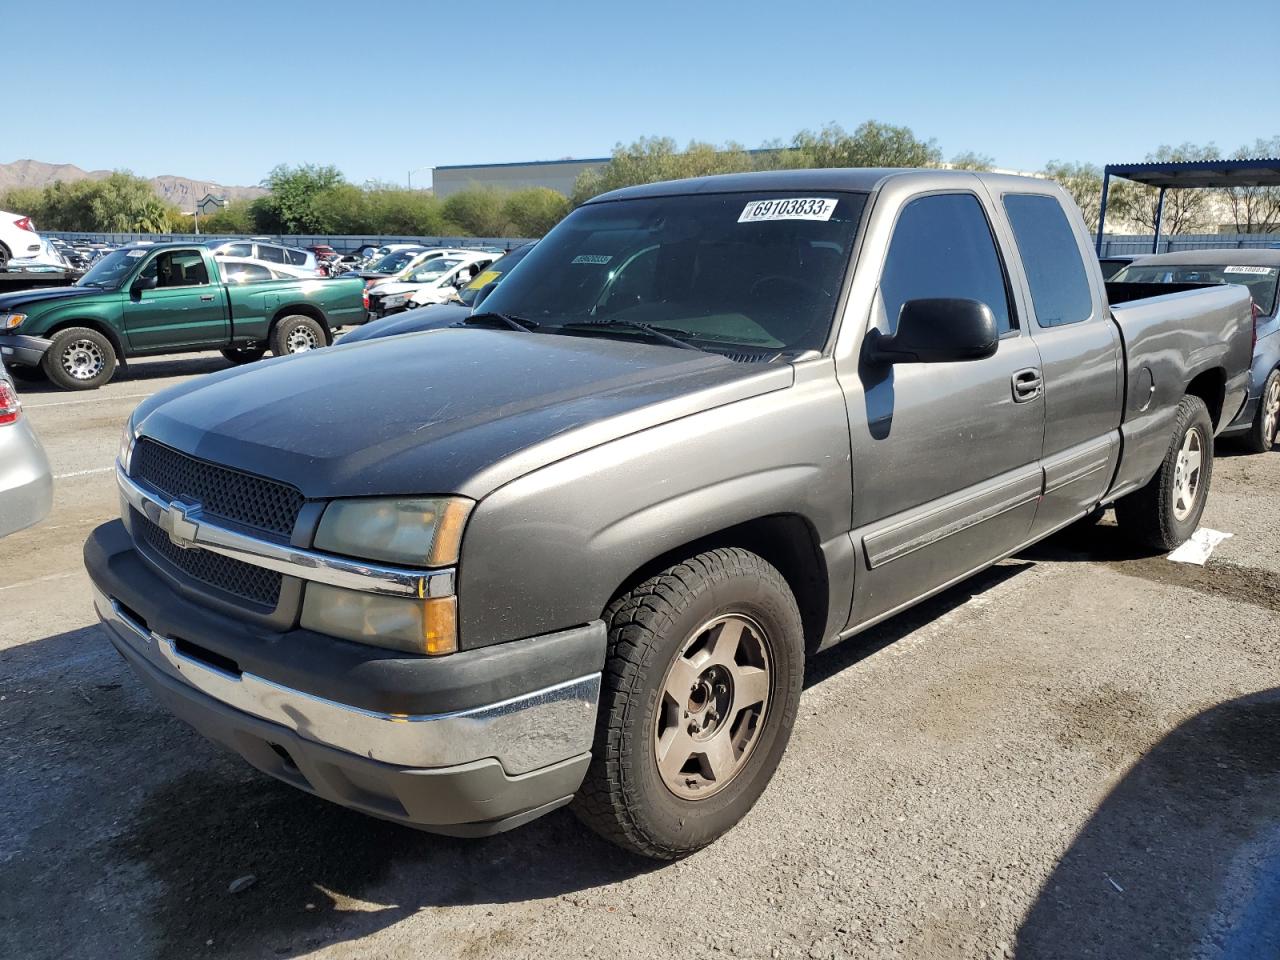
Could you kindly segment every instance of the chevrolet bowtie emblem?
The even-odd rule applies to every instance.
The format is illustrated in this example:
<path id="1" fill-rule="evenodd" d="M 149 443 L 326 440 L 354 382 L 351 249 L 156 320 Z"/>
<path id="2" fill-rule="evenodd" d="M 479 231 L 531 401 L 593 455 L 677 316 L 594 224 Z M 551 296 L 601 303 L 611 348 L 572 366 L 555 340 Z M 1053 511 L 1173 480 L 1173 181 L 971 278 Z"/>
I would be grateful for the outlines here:
<path id="1" fill-rule="evenodd" d="M 201 508 L 199 504 L 179 501 L 172 501 L 160 519 L 160 526 L 168 535 L 172 543 L 183 549 L 189 549 L 194 547 L 199 528 L 198 518 Z"/>

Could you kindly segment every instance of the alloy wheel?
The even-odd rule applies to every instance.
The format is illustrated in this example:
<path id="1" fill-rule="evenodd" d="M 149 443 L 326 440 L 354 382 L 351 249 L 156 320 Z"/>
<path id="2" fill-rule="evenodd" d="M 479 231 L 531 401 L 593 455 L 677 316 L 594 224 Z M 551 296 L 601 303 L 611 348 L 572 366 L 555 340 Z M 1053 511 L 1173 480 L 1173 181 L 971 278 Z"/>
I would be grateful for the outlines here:
<path id="1" fill-rule="evenodd" d="M 1271 445 L 1276 441 L 1278 427 L 1280 429 L 1280 377 L 1273 379 L 1263 400 L 1262 436 L 1265 445 Z"/>
<path id="2" fill-rule="evenodd" d="M 62 369 L 73 378 L 80 381 L 92 380 L 102 372 L 106 365 L 106 358 L 99 345 L 88 339 L 79 339 L 66 346 L 60 357 Z"/>
<path id="3" fill-rule="evenodd" d="M 313 331 L 301 325 L 290 332 L 286 341 L 287 350 L 289 354 L 305 352 L 318 348 L 318 342 Z"/>
<path id="4" fill-rule="evenodd" d="M 1203 454 L 1203 446 L 1199 430 L 1192 428 L 1185 436 L 1177 457 L 1174 480 L 1174 499 L 1173 510 L 1175 518 L 1180 522 L 1186 520 L 1193 511 L 1199 489 Z"/>
<path id="5" fill-rule="evenodd" d="M 719 792 L 743 770 L 760 736 L 769 707 L 773 658 L 770 639 L 757 622 L 741 614 L 727 614 L 703 624 L 686 639 L 664 678 L 653 740 L 654 754 L 664 785 L 679 798 L 698 801 Z"/>

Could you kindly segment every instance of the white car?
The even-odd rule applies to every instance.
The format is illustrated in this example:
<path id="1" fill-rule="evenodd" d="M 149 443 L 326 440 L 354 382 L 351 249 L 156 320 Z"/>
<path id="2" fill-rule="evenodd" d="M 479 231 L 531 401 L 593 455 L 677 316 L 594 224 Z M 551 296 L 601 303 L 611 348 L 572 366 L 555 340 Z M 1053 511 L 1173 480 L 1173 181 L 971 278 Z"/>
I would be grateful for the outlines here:
<path id="1" fill-rule="evenodd" d="M 256 259 L 232 257 L 217 257 L 216 259 L 224 282 L 241 284 L 284 279 L 297 279 L 292 274 L 284 272 L 278 264 L 268 265 Z"/>
<path id="2" fill-rule="evenodd" d="M 293 278 L 309 278 L 326 275 L 320 269 L 313 252 L 250 238 L 243 240 L 225 240 L 208 244 L 213 256 L 220 261 L 225 258 L 252 261 Z"/>
<path id="3" fill-rule="evenodd" d="M 471 283 L 502 254 L 454 252 L 426 259 L 396 280 L 381 283 L 369 290 L 369 312 L 372 319 L 428 304 L 445 303 L 455 298 L 459 289 Z"/>
<path id="4" fill-rule="evenodd" d="M 11 270 L 44 271 L 71 270 L 71 266 L 62 253 L 54 244 L 33 234 L 38 238 L 33 252 L 25 256 L 16 256 L 9 259 L 6 267 Z"/>
<path id="5" fill-rule="evenodd" d="M 35 230 L 30 218 L 31 217 L 0 211 L 0 267 L 5 266 L 10 259 L 30 257 L 39 254 L 41 249 L 41 238 Z"/>

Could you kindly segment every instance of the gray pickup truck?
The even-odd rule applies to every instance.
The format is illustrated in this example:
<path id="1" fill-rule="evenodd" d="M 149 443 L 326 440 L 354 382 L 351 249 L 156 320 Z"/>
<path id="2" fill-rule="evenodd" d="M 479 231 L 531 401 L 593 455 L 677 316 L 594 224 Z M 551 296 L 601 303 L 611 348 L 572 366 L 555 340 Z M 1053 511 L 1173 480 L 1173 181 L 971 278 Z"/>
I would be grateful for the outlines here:
<path id="1" fill-rule="evenodd" d="M 438 832 L 475 836 L 508 829 L 570 802 L 585 823 L 628 850 L 675 859 L 712 842 L 746 813 L 769 783 L 796 719 L 806 658 L 1110 504 L 1135 539 L 1163 551 L 1194 532 L 1209 488 L 1215 435 L 1246 398 L 1252 315 L 1245 287 L 1105 287 L 1078 211 L 1059 187 L 1044 180 L 950 171 L 810 170 L 658 183 L 610 193 L 581 206 L 552 231 L 464 324 L 216 373 L 144 400 L 123 435 L 117 474 L 123 516 L 92 533 L 84 557 L 112 643 L 167 708 L 267 773 L 336 803 Z"/>

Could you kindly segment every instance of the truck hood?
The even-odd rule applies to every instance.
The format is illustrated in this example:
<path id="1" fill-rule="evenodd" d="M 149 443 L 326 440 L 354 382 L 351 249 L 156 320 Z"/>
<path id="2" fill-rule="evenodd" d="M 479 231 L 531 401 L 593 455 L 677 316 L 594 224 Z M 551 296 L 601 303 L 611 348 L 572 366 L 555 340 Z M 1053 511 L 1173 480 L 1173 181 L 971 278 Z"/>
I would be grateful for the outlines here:
<path id="1" fill-rule="evenodd" d="M 97 287 L 66 286 L 33 289 L 0 295 L 0 311 L 7 312 L 16 308 L 39 302 L 65 299 L 109 292 Z"/>
<path id="2" fill-rule="evenodd" d="M 449 328 L 331 348 L 218 373 L 156 395 L 139 406 L 133 420 L 140 433 L 196 457 L 294 484 L 309 498 L 404 494 L 461 494 L 478 499 L 504 483 L 547 464 L 618 437 L 714 407 L 792 385 L 791 365 L 738 363 L 718 355 L 599 336 L 582 337 L 470 328 Z"/>

